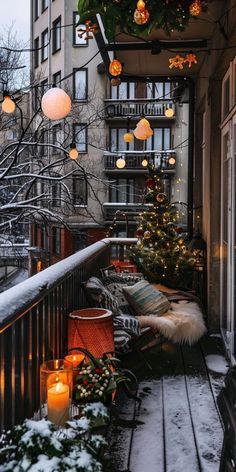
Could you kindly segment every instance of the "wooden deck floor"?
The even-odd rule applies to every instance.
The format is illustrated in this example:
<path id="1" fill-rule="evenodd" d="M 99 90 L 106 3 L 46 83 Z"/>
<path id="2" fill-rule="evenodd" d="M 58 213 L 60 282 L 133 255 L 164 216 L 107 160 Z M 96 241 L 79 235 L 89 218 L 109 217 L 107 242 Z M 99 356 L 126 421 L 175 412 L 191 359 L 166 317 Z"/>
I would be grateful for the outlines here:
<path id="1" fill-rule="evenodd" d="M 161 347 L 152 348 L 145 356 L 152 366 L 153 371 L 148 371 L 143 362 L 134 355 L 128 358 L 129 367 L 139 376 L 139 395 L 142 400 L 140 406 L 136 401 L 121 397 L 119 401 L 118 416 L 114 421 L 109 436 L 112 458 L 112 471 L 135 472 L 218 472 L 223 439 L 223 428 L 216 402 L 216 397 L 223 383 L 224 374 L 209 371 L 206 362 L 210 355 L 224 355 L 220 339 L 216 337 L 205 338 L 193 348 L 176 346 L 166 343 Z M 212 359 L 217 365 L 217 357 Z"/>

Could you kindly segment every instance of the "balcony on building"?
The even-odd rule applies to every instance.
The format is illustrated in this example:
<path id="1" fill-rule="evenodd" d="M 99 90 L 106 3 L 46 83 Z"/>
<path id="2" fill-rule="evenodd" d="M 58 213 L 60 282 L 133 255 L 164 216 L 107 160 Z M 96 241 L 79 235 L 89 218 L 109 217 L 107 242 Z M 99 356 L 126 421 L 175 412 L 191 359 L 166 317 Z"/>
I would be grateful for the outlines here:
<path id="1" fill-rule="evenodd" d="M 147 164 L 154 166 L 155 169 L 159 170 L 165 174 L 175 174 L 176 168 L 176 153 L 174 150 L 170 150 L 160 151 L 155 150 L 151 151 L 120 151 L 114 152 L 104 151 L 104 168 L 105 172 L 110 174 L 123 172 L 127 173 L 138 173 L 147 174 Z M 125 161 L 125 167 L 121 169 L 117 168 L 116 164 L 117 160 L 122 157 Z"/>
<path id="2" fill-rule="evenodd" d="M 139 119 L 140 115 L 145 115 L 146 118 L 162 118 L 163 120 L 170 121 L 170 118 L 165 116 L 165 110 L 168 108 L 172 108 L 175 112 L 175 107 L 173 101 L 169 100 L 144 99 L 136 99 L 124 99 L 120 100 L 114 99 L 104 99 L 106 109 L 105 110 L 105 119 L 107 120 L 129 118 Z M 176 116 L 174 115 L 172 119 Z"/>

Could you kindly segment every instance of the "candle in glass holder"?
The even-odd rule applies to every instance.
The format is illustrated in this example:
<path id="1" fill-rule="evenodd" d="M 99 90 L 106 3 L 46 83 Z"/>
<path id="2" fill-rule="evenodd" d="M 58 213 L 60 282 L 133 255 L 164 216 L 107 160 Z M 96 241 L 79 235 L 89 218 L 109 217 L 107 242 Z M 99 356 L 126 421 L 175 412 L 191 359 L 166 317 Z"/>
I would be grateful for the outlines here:
<path id="1" fill-rule="evenodd" d="M 69 386 L 59 381 L 55 384 L 49 387 L 47 393 L 48 415 L 48 420 L 55 424 L 59 426 L 64 424 L 65 422 L 69 420 L 69 408 L 70 404 L 69 395 Z"/>
<path id="2" fill-rule="evenodd" d="M 75 368 L 84 360 L 85 356 L 84 354 L 74 354 L 70 355 L 67 355 L 65 358 L 65 359 L 73 364 L 73 368 Z"/>

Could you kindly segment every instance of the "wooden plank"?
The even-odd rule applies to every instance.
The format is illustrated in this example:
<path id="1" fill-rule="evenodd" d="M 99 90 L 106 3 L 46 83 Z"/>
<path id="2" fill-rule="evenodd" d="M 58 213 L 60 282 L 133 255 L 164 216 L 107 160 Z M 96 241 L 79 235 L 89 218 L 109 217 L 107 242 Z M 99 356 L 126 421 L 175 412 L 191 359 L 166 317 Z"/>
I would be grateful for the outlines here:
<path id="1" fill-rule="evenodd" d="M 165 452 L 163 432 L 163 419 L 162 396 L 162 384 L 160 380 L 154 380 L 141 382 L 139 386 L 139 394 L 142 398 L 142 402 L 140 408 L 137 408 L 135 418 L 139 423 L 133 433 L 133 437 L 129 469 L 134 472 L 157 472 L 155 471 L 162 472 L 165 470 Z"/>
<path id="2" fill-rule="evenodd" d="M 135 423 L 134 419 L 135 415 L 135 400 L 128 398 L 121 394 L 120 394 L 118 399 L 116 399 L 118 415 L 119 416 L 115 415 L 110 429 L 108 435 L 109 450 L 112 457 L 112 471 L 120 472 L 128 470 L 129 459 L 132 439 L 133 430 Z"/>
<path id="3" fill-rule="evenodd" d="M 164 423 L 166 450 L 166 472 L 180 472 L 184 471 L 199 472 L 200 470 L 195 441 L 189 410 L 188 401 L 186 390 L 185 377 L 182 375 L 174 377 L 164 377 L 163 380 L 164 417 Z"/>
<path id="4" fill-rule="evenodd" d="M 220 459 L 223 441 L 223 432 L 222 425 L 212 389 L 205 362 L 199 345 L 190 348 L 186 346 L 182 348 L 183 356 L 183 361 L 185 368 L 188 399 L 193 426 L 194 433 L 202 472 L 214 472 L 219 469 Z"/>

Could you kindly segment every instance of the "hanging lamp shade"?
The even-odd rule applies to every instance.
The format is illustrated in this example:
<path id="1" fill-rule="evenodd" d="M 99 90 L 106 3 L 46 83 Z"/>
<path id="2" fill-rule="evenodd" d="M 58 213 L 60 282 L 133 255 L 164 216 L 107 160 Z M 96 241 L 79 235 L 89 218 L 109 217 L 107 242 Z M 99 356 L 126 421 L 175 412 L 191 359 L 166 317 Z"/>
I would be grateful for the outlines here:
<path id="1" fill-rule="evenodd" d="M 133 133 L 136 138 L 140 140 L 145 140 L 147 139 L 147 135 L 145 131 L 137 127 L 136 127 Z"/>
<path id="2" fill-rule="evenodd" d="M 120 75 L 122 72 L 122 65 L 119 60 L 115 59 L 113 60 L 112 60 L 109 66 L 109 73 L 113 76 L 115 77 Z"/>
<path id="3" fill-rule="evenodd" d="M 49 90 L 43 95 L 41 103 L 41 107 L 43 112 L 46 117 L 52 120 L 59 120 L 64 118 L 70 113 L 71 109 L 71 100 L 67 93 L 62 89 L 57 87 L 53 87 L 53 88 Z"/>
<path id="4" fill-rule="evenodd" d="M 153 131 L 150 126 L 150 124 L 148 120 L 144 118 L 142 118 L 138 123 L 135 130 L 134 129 L 134 134 L 137 139 L 143 140 L 147 139 L 153 135 Z"/>
<path id="5" fill-rule="evenodd" d="M 134 139 L 134 137 L 132 133 L 128 132 L 124 134 L 123 137 L 124 141 L 127 143 L 131 143 Z"/>
<path id="6" fill-rule="evenodd" d="M 2 103 L 2 110 L 6 113 L 13 113 L 15 110 L 15 104 L 13 100 L 11 99 L 9 95 L 5 95 L 4 99 Z"/>

